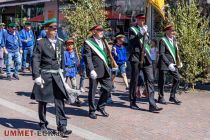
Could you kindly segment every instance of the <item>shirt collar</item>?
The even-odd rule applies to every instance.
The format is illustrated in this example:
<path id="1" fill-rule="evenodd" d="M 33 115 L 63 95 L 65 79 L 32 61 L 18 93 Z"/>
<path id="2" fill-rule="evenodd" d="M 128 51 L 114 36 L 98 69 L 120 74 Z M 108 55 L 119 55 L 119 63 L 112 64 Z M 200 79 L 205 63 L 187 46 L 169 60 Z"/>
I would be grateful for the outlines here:
<path id="1" fill-rule="evenodd" d="M 169 40 L 172 41 L 173 41 L 173 36 L 171 39 L 170 37 L 166 35 Z"/>
<path id="2" fill-rule="evenodd" d="M 101 40 L 102 39 L 97 39 L 97 38 L 93 36 L 96 41 L 100 42 Z"/>
<path id="3" fill-rule="evenodd" d="M 53 40 L 48 38 L 48 39 L 51 43 L 56 44 L 57 40 L 58 39 L 53 39 Z"/>

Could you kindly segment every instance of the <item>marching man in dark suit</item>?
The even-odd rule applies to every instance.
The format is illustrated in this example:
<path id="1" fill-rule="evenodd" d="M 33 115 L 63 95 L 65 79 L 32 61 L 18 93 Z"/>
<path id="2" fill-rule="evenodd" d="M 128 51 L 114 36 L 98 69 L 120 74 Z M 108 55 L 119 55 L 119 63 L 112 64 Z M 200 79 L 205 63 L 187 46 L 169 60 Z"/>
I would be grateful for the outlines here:
<path id="1" fill-rule="evenodd" d="M 143 38 L 144 34 L 148 34 L 147 31 L 147 27 L 145 24 L 145 16 L 143 15 L 138 15 L 137 17 L 136 15 L 137 21 L 137 25 L 135 26 L 130 27 L 129 32 L 129 46 L 131 49 L 131 54 L 129 58 L 129 60 L 131 64 L 131 76 L 129 93 L 130 101 L 130 108 L 133 109 L 137 110 L 141 109 L 137 106 L 136 101 L 136 90 L 138 78 L 138 76 L 141 68 L 143 71 L 143 72 L 145 80 L 146 88 L 148 92 L 149 96 L 149 110 L 150 112 L 154 112 L 162 110 L 162 108 L 159 108 L 156 104 L 154 98 L 155 91 L 154 90 L 154 79 L 152 62 L 150 56 L 150 47 L 147 42 L 144 50 L 145 50 L 143 55 L 144 55 L 143 67 L 141 67 L 140 63 L 142 58 L 141 57 L 141 53 L 143 46 Z"/>
<path id="2" fill-rule="evenodd" d="M 96 110 L 100 112 L 104 117 L 108 117 L 109 115 L 105 110 L 105 108 L 106 102 L 111 90 L 112 84 L 110 74 L 110 70 L 108 66 L 107 53 L 107 51 L 104 42 L 102 41 L 103 35 L 103 27 L 99 25 L 97 25 L 90 29 L 91 33 L 92 31 L 93 36 L 89 38 L 85 41 L 84 52 L 84 58 L 86 67 L 87 75 L 89 78 L 89 91 L 88 95 L 89 109 L 89 117 L 93 119 L 97 119 L 97 117 L 95 113 Z M 100 92 L 101 90 L 101 95 L 97 105 L 96 107 L 95 102 L 95 95 L 97 88 L 98 82 L 100 83 L 101 87 Z"/>
<path id="3" fill-rule="evenodd" d="M 37 40 L 37 44 L 34 49 L 33 54 L 33 78 L 35 82 L 32 93 L 32 98 L 34 95 L 34 97 L 38 102 L 38 112 L 40 121 L 39 126 L 40 124 L 41 131 L 46 132 L 48 131 L 47 128 L 48 123 L 46 119 L 46 107 L 47 103 L 55 103 L 55 110 L 56 116 L 57 130 L 60 132 L 61 136 L 65 137 L 72 133 L 72 131 L 66 129 L 67 123 L 67 121 L 64 110 L 64 99 L 68 99 L 68 96 L 66 91 L 64 87 L 64 84 L 59 73 L 59 70 L 63 69 L 63 62 L 64 42 L 60 39 L 56 37 L 57 31 L 57 21 L 54 17 L 53 19 L 46 21 L 45 24 L 47 33 L 47 37 Z"/>
<path id="4" fill-rule="evenodd" d="M 164 98 L 164 87 L 166 75 L 166 73 L 168 73 L 173 76 L 173 82 L 172 89 L 171 89 L 169 101 L 173 102 L 178 105 L 182 102 L 178 100 L 175 95 L 176 95 L 177 89 L 179 85 L 180 77 L 178 70 L 178 68 L 182 68 L 182 64 L 179 56 L 179 52 L 175 37 L 174 38 L 175 29 L 173 25 L 174 24 L 169 24 L 165 27 L 166 35 L 161 38 L 159 48 L 160 57 L 159 60 L 159 95 L 158 102 L 162 104 L 166 104 L 166 102 Z"/>

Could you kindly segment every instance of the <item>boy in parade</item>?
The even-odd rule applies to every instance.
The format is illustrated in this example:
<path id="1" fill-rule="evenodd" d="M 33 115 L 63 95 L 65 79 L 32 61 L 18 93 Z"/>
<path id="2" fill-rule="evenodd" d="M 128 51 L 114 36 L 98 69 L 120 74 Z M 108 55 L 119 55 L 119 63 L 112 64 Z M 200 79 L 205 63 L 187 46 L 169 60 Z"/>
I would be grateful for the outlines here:
<path id="1" fill-rule="evenodd" d="M 75 51 L 74 50 L 74 40 L 70 39 L 66 41 L 65 42 L 66 46 L 66 50 L 64 52 L 64 59 L 65 71 L 66 83 L 69 78 L 71 82 L 71 84 L 73 89 L 77 89 L 76 80 L 77 71 L 77 67 L 79 63 L 77 55 Z M 75 103 L 76 103 L 76 105 L 80 106 L 81 102 L 78 97 Z"/>
<path id="2" fill-rule="evenodd" d="M 127 64 L 126 65 L 128 58 L 127 60 L 127 55 L 126 48 L 123 44 L 124 42 L 125 36 L 120 34 L 121 35 L 117 35 L 116 38 L 117 42 L 116 43 L 113 47 L 112 50 L 112 54 L 118 66 L 118 70 L 114 71 L 113 75 L 112 76 L 112 81 L 114 86 L 114 81 L 116 76 L 117 76 L 119 72 L 123 78 L 123 80 L 126 86 L 126 90 L 128 90 L 128 82 L 126 74 L 126 70 Z"/>

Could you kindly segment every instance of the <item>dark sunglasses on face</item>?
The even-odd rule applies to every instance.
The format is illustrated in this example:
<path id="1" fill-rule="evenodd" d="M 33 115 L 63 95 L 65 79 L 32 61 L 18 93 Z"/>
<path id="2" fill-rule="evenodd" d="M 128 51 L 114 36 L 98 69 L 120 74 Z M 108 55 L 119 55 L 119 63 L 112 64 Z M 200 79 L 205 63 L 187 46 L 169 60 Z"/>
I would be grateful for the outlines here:
<path id="1" fill-rule="evenodd" d="M 49 26 L 50 29 L 55 29 L 53 30 L 57 29 L 57 26 Z"/>
<path id="2" fill-rule="evenodd" d="M 104 31 L 104 29 L 96 29 L 96 31 L 100 32 Z"/>

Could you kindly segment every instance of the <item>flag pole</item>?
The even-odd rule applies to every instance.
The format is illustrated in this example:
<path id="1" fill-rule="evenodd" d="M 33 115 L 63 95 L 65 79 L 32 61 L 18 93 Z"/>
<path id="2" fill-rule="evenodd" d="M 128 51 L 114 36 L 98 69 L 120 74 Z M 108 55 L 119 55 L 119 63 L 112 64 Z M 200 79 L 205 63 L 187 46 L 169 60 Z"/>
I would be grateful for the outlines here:
<path id="1" fill-rule="evenodd" d="M 143 39 L 143 43 L 141 51 L 140 63 L 140 67 L 143 68 L 143 64 L 144 60 L 145 49 L 147 38 L 147 33 L 149 32 L 145 32 L 144 35 Z M 145 14 L 145 25 L 147 25 L 148 11 L 148 7 L 149 3 L 147 1 L 146 5 Z"/>

